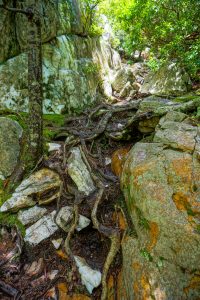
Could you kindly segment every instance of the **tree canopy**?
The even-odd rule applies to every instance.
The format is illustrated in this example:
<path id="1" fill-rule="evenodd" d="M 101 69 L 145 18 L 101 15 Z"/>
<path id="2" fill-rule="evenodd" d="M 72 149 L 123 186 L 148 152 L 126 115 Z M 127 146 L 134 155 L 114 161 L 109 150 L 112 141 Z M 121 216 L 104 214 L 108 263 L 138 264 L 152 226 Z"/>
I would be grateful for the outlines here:
<path id="1" fill-rule="evenodd" d="M 193 77 L 197 78 L 200 67 L 200 0 L 104 0 L 101 4 L 101 11 L 108 16 L 117 34 L 122 33 L 120 34 L 121 44 L 127 54 L 130 54 L 136 50 L 142 50 L 146 47 L 150 47 L 152 55 L 154 55 L 161 60 L 172 59 L 178 59 L 182 65 L 186 68 Z"/>

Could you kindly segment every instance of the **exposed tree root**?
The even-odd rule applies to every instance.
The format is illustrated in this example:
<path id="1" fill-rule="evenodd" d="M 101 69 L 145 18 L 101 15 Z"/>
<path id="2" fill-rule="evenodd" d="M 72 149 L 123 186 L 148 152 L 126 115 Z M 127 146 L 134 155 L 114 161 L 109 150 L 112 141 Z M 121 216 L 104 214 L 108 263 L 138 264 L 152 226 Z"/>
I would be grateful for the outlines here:
<path id="1" fill-rule="evenodd" d="M 107 298 L 107 278 L 108 272 L 113 261 L 116 255 L 120 248 L 120 240 L 119 233 L 118 235 L 117 233 L 110 236 L 111 244 L 110 249 L 105 262 L 102 275 L 102 289 L 101 300 L 106 300 Z"/>
<path id="2" fill-rule="evenodd" d="M 74 219 L 72 224 L 69 230 L 67 237 L 65 241 L 65 245 L 64 243 L 65 250 L 67 254 L 72 260 L 73 261 L 74 259 L 73 254 L 70 247 L 70 241 L 74 233 L 78 223 L 79 214 L 78 213 L 78 204 L 75 204 L 73 209 L 74 213 Z"/>

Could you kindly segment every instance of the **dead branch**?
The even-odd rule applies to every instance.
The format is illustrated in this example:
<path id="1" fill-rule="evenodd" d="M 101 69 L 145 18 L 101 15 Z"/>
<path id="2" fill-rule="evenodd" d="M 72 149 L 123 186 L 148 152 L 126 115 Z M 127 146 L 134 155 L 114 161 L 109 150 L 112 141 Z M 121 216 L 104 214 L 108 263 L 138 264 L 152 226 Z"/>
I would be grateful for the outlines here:
<path id="1" fill-rule="evenodd" d="M 11 12 L 17 13 L 21 13 L 25 15 L 30 17 L 34 15 L 33 10 L 29 8 L 24 9 L 20 9 L 8 7 L 6 5 L 2 4 L 0 4 L 0 8 L 4 9 Z"/>
<path id="2" fill-rule="evenodd" d="M 18 290 L 9 284 L 5 283 L 4 281 L 0 280 L 0 290 L 4 291 L 3 292 L 17 300 L 18 298 L 19 300 L 20 292 Z"/>

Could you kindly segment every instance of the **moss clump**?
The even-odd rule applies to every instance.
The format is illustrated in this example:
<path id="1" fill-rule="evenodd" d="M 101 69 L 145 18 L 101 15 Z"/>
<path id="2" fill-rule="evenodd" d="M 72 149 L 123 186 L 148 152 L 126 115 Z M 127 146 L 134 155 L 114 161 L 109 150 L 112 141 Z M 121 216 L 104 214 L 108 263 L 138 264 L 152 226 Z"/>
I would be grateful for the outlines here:
<path id="1" fill-rule="evenodd" d="M 22 112 L 19 114 L 15 114 L 13 111 L 13 113 L 6 116 L 7 117 L 13 120 L 18 122 L 23 129 L 26 130 L 28 129 L 28 123 L 27 118 L 28 120 L 28 113 L 24 113 Z"/>
<path id="2" fill-rule="evenodd" d="M 55 114 L 44 114 L 43 118 L 45 126 L 46 125 L 47 127 L 47 125 L 52 126 L 62 126 L 64 125 L 65 115 Z"/>
<path id="3" fill-rule="evenodd" d="M 199 98 L 200 100 L 199 96 L 192 94 L 186 94 L 188 95 L 181 96 L 174 99 L 175 103 L 176 102 L 184 103 L 189 101 L 196 100 Z"/>
<path id="4" fill-rule="evenodd" d="M 54 139 L 57 133 L 56 129 L 55 131 L 54 128 L 55 127 L 63 127 L 64 125 L 65 115 L 53 114 L 45 114 L 43 117 L 44 122 L 44 126 L 43 133 L 45 141 L 50 141 Z"/>
<path id="5" fill-rule="evenodd" d="M 5 213 L 0 213 L 0 226 L 6 226 L 11 227 L 16 226 L 20 231 L 23 237 L 25 236 L 25 228 L 23 224 L 17 219 L 17 215 L 13 214 Z"/>
<path id="6" fill-rule="evenodd" d="M 147 260 L 151 262 L 153 261 L 153 257 L 151 255 L 146 249 L 146 248 L 140 250 L 140 255 L 142 256 Z"/>
<path id="7" fill-rule="evenodd" d="M 150 230 L 150 227 L 149 222 L 143 215 L 141 211 L 138 207 L 136 207 L 136 211 L 138 218 L 139 221 L 138 222 L 139 226 L 145 229 Z"/>

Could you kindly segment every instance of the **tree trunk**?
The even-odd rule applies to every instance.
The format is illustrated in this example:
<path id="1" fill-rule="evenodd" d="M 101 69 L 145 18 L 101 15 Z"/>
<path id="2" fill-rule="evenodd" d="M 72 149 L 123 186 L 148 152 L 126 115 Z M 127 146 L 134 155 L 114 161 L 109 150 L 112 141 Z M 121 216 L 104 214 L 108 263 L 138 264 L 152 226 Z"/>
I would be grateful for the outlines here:
<path id="1" fill-rule="evenodd" d="M 28 6 L 34 13 L 28 17 L 28 36 L 27 40 L 28 54 L 28 79 L 29 101 L 29 159 L 30 165 L 34 166 L 41 157 L 43 152 L 43 128 L 42 105 L 43 100 L 42 77 L 42 52 L 41 29 L 41 25 L 39 12 L 38 1 L 36 0 L 28 0 Z"/>

